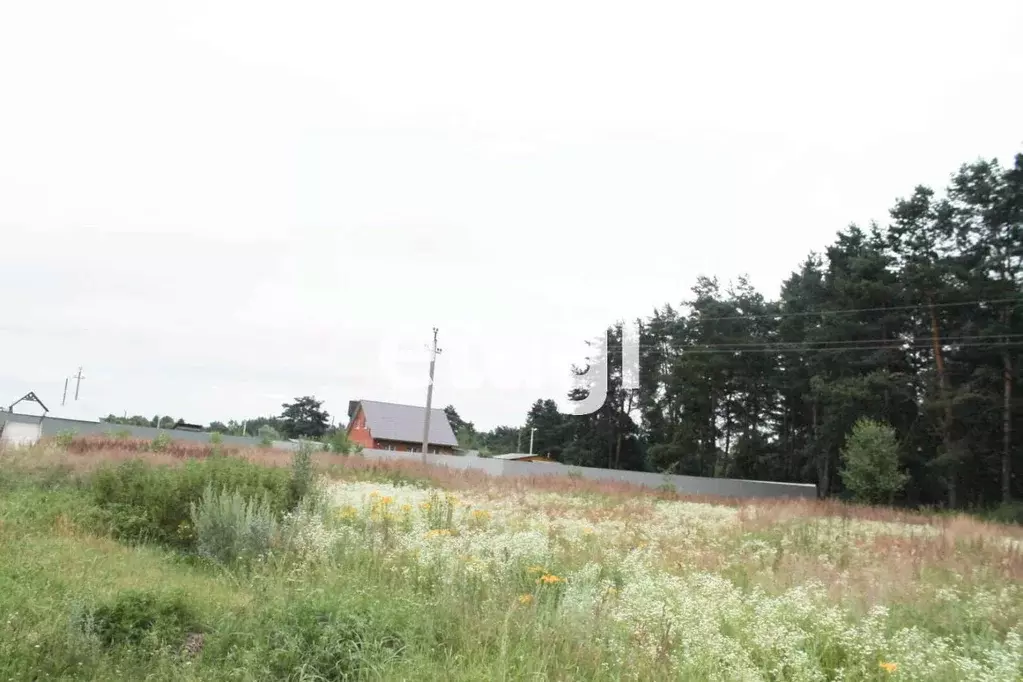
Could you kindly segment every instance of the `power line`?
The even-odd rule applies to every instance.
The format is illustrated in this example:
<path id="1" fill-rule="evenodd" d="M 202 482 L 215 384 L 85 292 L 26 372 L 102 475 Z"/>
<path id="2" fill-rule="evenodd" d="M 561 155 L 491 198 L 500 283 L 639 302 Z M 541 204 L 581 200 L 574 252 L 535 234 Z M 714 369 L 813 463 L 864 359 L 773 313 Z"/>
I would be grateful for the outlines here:
<path id="1" fill-rule="evenodd" d="M 923 342 L 916 344 L 902 344 L 874 345 L 832 348 L 768 348 L 770 347 L 739 349 L 697 349 L 685 351 L 684 354 L 728 354 L 755 352 L 772 353 L 783 353 L 787 352 L 804 353 L 814 353 L 860 351 L 897 350 L 901 351 L 920 350 L 928 350 L 932 345 L 928 342 Z M 1023 341 L 1017 341 L 1003 344 L 983 343 L 970 343 L 956 344 L 956 348 L 977 348 L 981 347 L 994 348 L 1023 347 Z"/>
<path id="2" fill-rule="evenodd" d="M 879 344 L 884 345 L 908 345 L 921 344 L 932 345 L 933 341 L 929 338 L 901 339 L 900 338 L 874 340 L 864 339 L 776 342 L 731 343 L 727 342 L 704 344 L 666 344 L 669 348 L 694 350 L 705 349 L 782 348 L 796 346 L 800 347 L 817 346 L 850 346 Z M 1023 333 L 1012 333 L 1010 334 L 992 334 L 948 337 L 940 338 L 941 345 L 959 345 L 965 342 L 969 342 L 985 339 L 995 339 L 1002 340 L 1023 338 Z M 614 343 L 607 346 L 608 350 L 618 350 L 622 348 L 622 344 Z"/>
<path id="3" fill-rule="evenodd" d="M 829 310 L 789 312 L 710 317 L 695 316 L 695 322 L 734 321 L 756 319 L 769 319 L 799 317 L 805 317 L 872 312 L 893 312 L 919 309 L 925 307 L 925 303 L 916 305 L 889 306 L 866 308 L 853 308 Z M 963 306 L 986 304 L 993 305 L 1005 303 L 1023 303 L 1023 296 L 1017 296 L 1003 299 L 975 300 L 958 302 L 934 303 L 933 308 L 947 308 Z M 693 304 L 683 304 L 691 308 Z"/>
<path id="4" fill-rule="evenodd" d="M 905 351 L 916 350 L 929 350 L 932 346 L 932 342 L 927 339 L 914 342 L 890 343 L 880 343 L 868 345 L 816 348 L 812 347 L 775 347 L 766 345 L 746 347 L 700 347 L 670 346 L 674 349 L 681 351 L 683 355 L 700 354 L 731 354 L 756 352 L 773 353 L 795 352 L 800 353 L 831 352 L 866 351 L 885 350 L 889 349 Z M 984 347 L 991 348 L 1023 347 L 1023 340 L 1003 343 L 983 342 L 957 343 L 953 344 L 943 341 L 942 346 L 952 345 L 958 348 Z"/>

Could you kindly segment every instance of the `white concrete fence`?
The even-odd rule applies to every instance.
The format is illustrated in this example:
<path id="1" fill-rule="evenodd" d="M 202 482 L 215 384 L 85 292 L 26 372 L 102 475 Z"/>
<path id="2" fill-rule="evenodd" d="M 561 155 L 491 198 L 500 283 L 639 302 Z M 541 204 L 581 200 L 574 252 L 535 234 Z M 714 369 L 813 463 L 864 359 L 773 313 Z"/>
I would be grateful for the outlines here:
<path id="1" fill-rule="evenodd" d="M 587 479 L 620 482 L 651 488 L 671 487 L 680 494 L 715 496 L 737 498 L 792 498 L 817 499 L 817 488 L 815 484 L 790 483 L 656 474 L 644 472 L 571 466 L 557 463 L 511 461 L 490 458 L 427 454 L 427 464 L 455 469 L 474 469 L 493 476 L 531 477 L 536 476 L 579 476 Z M 423 461 L 421 453 L 374 450 L 362 450 L 362 455 L 370 459 Z"/>

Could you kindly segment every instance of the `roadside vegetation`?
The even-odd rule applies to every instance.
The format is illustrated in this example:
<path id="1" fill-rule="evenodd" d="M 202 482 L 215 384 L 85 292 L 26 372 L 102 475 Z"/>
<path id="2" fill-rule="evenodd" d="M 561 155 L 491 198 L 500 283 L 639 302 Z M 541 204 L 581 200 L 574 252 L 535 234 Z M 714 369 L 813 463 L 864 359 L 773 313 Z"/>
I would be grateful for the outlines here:
<path id="1" fill-rule="evenodd" d="M 1018 680 L 1023 670 L 1023 528 L 960 515 L 922 513 L 829 501 L 747 501 L 683 498 L 673 493 L 565 477 L 521 480 L 317 451 L 235 450 L 216 444 L 154 444 L 118 439 L 59 439 L 33 447 L 0 453 L 0 679 L 168 680 Z M 846 476 L 879 501 L 892 496 L 873 472 L 891 469 L 886 433 L 863 424 L 859 452 L 850 451 Z"/>

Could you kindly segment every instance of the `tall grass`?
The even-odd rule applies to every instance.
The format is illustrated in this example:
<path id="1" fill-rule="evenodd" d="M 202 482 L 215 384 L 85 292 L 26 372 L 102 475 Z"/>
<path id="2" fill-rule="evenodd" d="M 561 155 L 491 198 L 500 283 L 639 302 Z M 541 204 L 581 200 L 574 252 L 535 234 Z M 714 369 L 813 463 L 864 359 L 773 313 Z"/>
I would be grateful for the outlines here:
<path id="1" fill-rule="evenodd" d="M 92 475 L 91 488 L 96 505 L 107 514 L 112 532 L 120 539 L 137 542 L 152 541 L 182 548 L 193 548 L 196 537 L 192 522 L 192 505 L 199 503 L 208 487 L 236 491 L 244 498 L 254 497 L 266 500 L 266 506 L 275 513 L 281 513 L 295 506 L 289 474 L 285 469 L 261 467 L 238 458 L 215 457 L 202 460 L 193 460 L 177 467 L 152 465 L 140 459 L 131 459 L 114 466 L 102 467 Z"/>
<path id="2" fill-rule="evenodd" d="M 50 446 L 0 460 L 0 679 L 419 680 L 986 680 L 1017 679 L 1023 672 L 1023 550 L 1018 529 L 964 517 L 941 517 L 833 502 L 701 500 L 575 479 L 507 480 L 409 463 L 389 463 L 310 452 L 287 454 L 257 450 L 196 458 L 118 449 L 78 454 Z M 325 488 L 323 472 L 337 480 Z"/>

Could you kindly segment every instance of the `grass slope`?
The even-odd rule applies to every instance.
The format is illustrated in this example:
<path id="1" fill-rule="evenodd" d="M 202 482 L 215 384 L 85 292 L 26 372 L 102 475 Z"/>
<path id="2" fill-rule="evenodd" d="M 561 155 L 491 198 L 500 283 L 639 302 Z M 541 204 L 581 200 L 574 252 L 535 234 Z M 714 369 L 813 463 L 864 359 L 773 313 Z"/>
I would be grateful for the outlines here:
<path id="1" fill-rule="evenodd" d="M 271 452 L 238 452 L 231 461 L 188 463 L 189 453 L 142 455 L 161 468 L 122 466 L 139 451 L 77 444 L 68 451 L 51 446 L 0 454 L 0 679 L 163 680 L 1012 680 L 1023 679 L 1023 532 L 965 517 L 927 517 L 888 510 L 812 502 L 692 501 L 620 487 L 603 487 L 572 480 L 508 481 L 408 464 L 378 465 L 356 458 L 322 456 L 316 465 L 329 476 L 317 503 L 279 514 L 281 533 L 258 559 L 223 564 L 204 557 L 199 532 L 131 537 L 132 528 L 176 528 L 185 507 L 169 503 L 167 489 L 192 498 L 202 493 L 200 482 L 232 470 L 249 488 L 279 491 L 279 508 L 288 505 L 283 477 L 250 467 L 285 467 L 291 461 Z"/>

